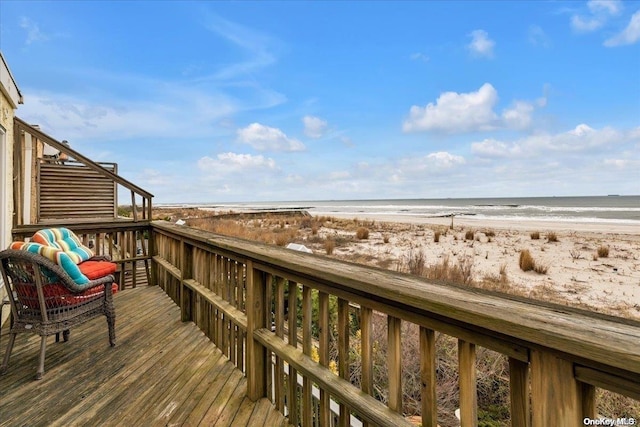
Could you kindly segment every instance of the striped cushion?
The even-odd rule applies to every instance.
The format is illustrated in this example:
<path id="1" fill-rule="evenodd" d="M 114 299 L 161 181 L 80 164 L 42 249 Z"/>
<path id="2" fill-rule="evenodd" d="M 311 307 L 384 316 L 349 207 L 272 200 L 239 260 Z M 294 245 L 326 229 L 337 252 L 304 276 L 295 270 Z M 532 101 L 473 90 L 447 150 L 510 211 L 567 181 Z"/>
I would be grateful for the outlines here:
<path id="1" fill-rule="evenodd" d="M 37 243 L 64 251 L 76 265 L 91 258 L 95 255 L 92 250 L 82 244 L 77 236 L 73 232 L 66 228 L 50 228 L 48 229 L 41 229 L 32 236 L 31 241 Z"/>
<path id="2" fill-rule="evenodd" d="M 68 253 L 54 247 L 46 246 L 39 243 L 29 242 L 13 242 L 10 247 L 11 249 L 18 250 L 23 250 L 40 255 L 52 261 L 62 267 L 76 284 L 80 285 L 88 284 L 89 280 L 80 270 L 72 258 Z"/>

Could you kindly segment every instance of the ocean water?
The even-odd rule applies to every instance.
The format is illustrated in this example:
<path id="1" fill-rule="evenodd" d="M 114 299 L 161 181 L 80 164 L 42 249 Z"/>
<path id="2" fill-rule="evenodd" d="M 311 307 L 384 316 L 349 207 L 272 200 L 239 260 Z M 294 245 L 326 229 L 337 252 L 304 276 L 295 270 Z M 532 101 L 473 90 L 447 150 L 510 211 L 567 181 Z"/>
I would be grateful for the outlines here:
<path id="1" fill-rule="evenodd" d="M 170 206 L 190 206 L 220 210 L 245 211 L 303 209 L 314 215 L 350 214 L 355 216 L 371 214 L 420 217 L 425 218 L 455 215 L 459 217 L 474 217 L 480 219 L 499 219 L 525 221 L 530 220 L 638 224 L 640 233 L 640 196 L 590 196 L 588 197 L 540 197 L 518 198 L 475 198 L 443 199 L 395 199 L 373 200 L 307 201 L 232 203 L 174 204 Z"/>

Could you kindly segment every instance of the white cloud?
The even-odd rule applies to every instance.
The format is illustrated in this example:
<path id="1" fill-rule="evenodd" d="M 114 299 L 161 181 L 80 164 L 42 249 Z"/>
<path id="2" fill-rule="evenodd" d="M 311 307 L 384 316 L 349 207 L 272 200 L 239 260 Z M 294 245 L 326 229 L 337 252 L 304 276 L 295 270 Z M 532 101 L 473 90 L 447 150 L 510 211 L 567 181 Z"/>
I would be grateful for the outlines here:
<path id="1" fill-rule="evenodd" d="M 67 139 L 73 143 L 73 139 L 96 140 L 109 140 L 139 137 L 148 138 L 195 137 L 210 136 L 216 132 L 214 122 L 231 114 L 237 110 L 234 104 L 223 96 L 175 91 L 171 90 L 162 94 L 156 93 L 159 98 L 148 101 L 134 101 L 130 100 L 98 102 L 67 95 L 32 91 L 27 88 L 23 92 L 25 96 L 25 104 L 21 107 L 20 116 L 32 123 L 41 125 L 43 131 L 61 139 Z"/>
<path id="2" fill-rule="evenodd" d="M 598 29 L 604 25 L 604 20 L 600 18 L 596 17 L 586 17 L 578 15 L 574 15 L 571 19 L 571 27 L 575 30 L 579 32 L 590 32 L 594 31 Z"/>
<path id="3" fill-rule="evenodd" d="M 573 14 L 571 18 L 571 26 L 575 31 L 582 32 L 592 32 L 604 26 L 611 16 L 619 15 L 623 8 L 622 2 L 618 0 L 591 0 L 586 3 L 590 13 L 586 15 Z"/>
<path id="4" fill-rule="evenodd" d="M 547 47 L 551 46 L 551 39 L 541 27 L 537 25 L 531 25 L 528 30 L 528 39 L 531 44 L 535 46 Z"/>
<path id="5" fill-rule="evenodd" d="M 446 92 L 441 94 L 435 103 L 429 103 L 426 107 L 412 106 L 410 110 L 409 117 L 403 124 L 404 132 L 423 131 L 437 131 L 449 133 L 482 130 L 489 130 L 495 128 L 497 117 L 493 108 L 498 99 L 496 90 L 491 84 L 485 83 L 478 91 L 466 93 Z"/>
<path id="6" fill-rule="evenodd" d="M 343 136 L 339 138 L 342 143 L 343 144 L 348 147 L 354 147 L 355 145 L 352 139 L 346 136 Z"/>
<path id="7" fill-rule="evenodd" d="M 248 126 L 237 131 L 238 141 L 250 145 L 257 150 L 262 151 L 301 151 L 305 149 L 304 144 L 298 140 L 293 138 L 289 138 L 284 132 L 279 129 L 266 126 L 259 123 L 253 123 Z"/>
<path id="8" fill-rule="evenodd" d="M 640 40 L 640 10 L 633 14 L 628 25 L 623 31 L 616 35 L 606 40 L 604 43 L 605 46 L 610 47 L 634 44 Z"/>
<path id="9" fill-rule="evenodd" d="M 605 159 L 603 163 L 607 166 L 610 166 L 619 169 L 624 169 L 637 162 L 633 162 L 632 160 L 626 159 Z"/>
<path id="10" fill-rule="evenodd" d="M 332 180 L 343 180 L 351 178 L 352 174 L 348 171 L 334 171 L 329 174 L 329 178 Z"/>
<path id="11" fill-rule="evenodd" d="M 27 37 L 25 42 L 27 45 L 31 44 L 35 42 L 45 41 L 49 40 L 49 36 L 45 34 L 40 30 L 39 25 L 30 19 L 23 16 L 20 21 L 20 27 L 24 29 L 27 33 Z"/>
<path id="12" fill-rule="evenodd" d="M 429 62 L 430 58 L 426 55 L 422 53 L 418 52 L 417 52 L 410 55 L 410 59 L 416 61 Z"/>
<path id="13" fill-rule="evenodd" d="M 618 0 L 591 0 L 587 2 L 588 9 L 593 13 L 599 13 L 603 12 L 612 15 L 616 15 L 620 13 L 623 8 L 622 1 Z"/>
<path id="14" fill-rule="evenodd" d="M 328 126 L 327 122 L 318 117 L 312 116 L 306 116 L 302 118 L 304 126 L 304 132 L 308 137 L 316 139 L 322 137 L 326 131 Z"/>
<path id="15" fill-rule="evenodd" d="M 472 153 L 482 157 L 499 158 L 512 156 L 514 148 L 507 143 L 493 139 L 486 139 L 481 142 L 475 142 L 471 144 Z"/>
<path id="16" fill-rule="evenodd" d="M 467 93 L 446 92 L 441 94 L 435 102 L 423 107 L 413 105 L 410 109 L 409 116 L 403 123 L 403 132 L 430 131 L 449 133 L 459 133 L 505 129 L 521 130 L 530 128 L 533 122 L 533 114 L 536 108 L 546 107 L 547 99 L 546 94 L 532 102 L 516 100 L 499 115 L 493 110 L 499 98 L 497 92 L 491 84 L 486 83 L 476 91 Z"/>
<path id="17" fill-rule="evenodd" d="M 640 135 L 636 135 L 634 131 L 622 132 L 609 127 L 605 127 L 601 129 L 595 129 L 585 124 L 581 124 L 570 130 L 556 134 L 541 134 L 533 135 L 511 142 L 501 141 L 493 139 L 486 139 L 481 142 L 475 142 L 470 145 L 472 153 L 484 158 L 520 158 L 527 159 L 551 153 L 582 153 L 608 150 L 618 144 L 640 140 Z"/>
<path id="18" fill-rule="evenodd" d="M 426 157 L 429 162 L 436 167 L 442 169 L 449 169 L 455 166 L 465 164 L 465 160 L 462 156 L 453 155 L 447 152 L 436 152 L 428 154 Z"/>
<path id="19" fill-rule="evenodd" d="M 225 19 L 215 14 L 208 14 L 205 18 L 206 22 L 205 27 L 209 30 L 219 35 L 244 51 L 248 58 L 244 61 L 225 66 L 216 73 L 212 78 L 221 79 L 229 79 L 255 72 L 273 64 L 276 62 L 276 55 L 272 52 L 277 44 L 277 41 L 265 34 L 231 21 Z"/>
<path id="20" fill-rule="evenodd" d="M 472 39 L 470 43 L 466 46 L 471 52 L 473 56 L 479 57 L 490 58 L 494 56 L 493 50 L 495 45 L 494 41 L 490 39 L 487 32 L 483 30 L 473 30 L 469 35 Z"/>
<path id="21" fill-rule="evenodd" d="M 522 101 L 516 101 L 512 107 L 503 111 L 502 116 L 504 123 L 508 128 L 515 129 L 526 129 L 530 127 L 532 120 L 532 115 L 534 111 L 534 106 L 530 103 Z"/>
<path id="22" fill-rule="evenodd" d="M 241 172 L 247 171 L 253 173 L 259 170 L 277 170 L 276 162 L 271 158 L 266 158 L 261 155 L 241 154 L 230 152 L 218 154 L 215 159 L 205 155 L 197 161 L 198 168 L 206 172 L 210 172 L 217 175 Z"/>

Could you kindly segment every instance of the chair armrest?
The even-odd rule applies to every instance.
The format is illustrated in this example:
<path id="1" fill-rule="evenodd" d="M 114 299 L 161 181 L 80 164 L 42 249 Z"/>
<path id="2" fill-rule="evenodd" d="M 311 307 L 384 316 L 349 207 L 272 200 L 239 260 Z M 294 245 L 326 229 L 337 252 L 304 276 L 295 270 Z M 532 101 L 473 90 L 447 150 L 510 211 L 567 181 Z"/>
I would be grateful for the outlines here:
<path id="1" fill-rule="evenodd" d="M 78 285 L 72 282 L 71 283 L 67 282 L 64 283 L 65 287 L 74 293 L 81 293 L 89 289 L 100 286 L 105 286 L 105 289 L 115 282 L 115 278 L 113 274 L 111 274 L 100 278 L 93 280 L 86 284 L 82 285 Z"/>

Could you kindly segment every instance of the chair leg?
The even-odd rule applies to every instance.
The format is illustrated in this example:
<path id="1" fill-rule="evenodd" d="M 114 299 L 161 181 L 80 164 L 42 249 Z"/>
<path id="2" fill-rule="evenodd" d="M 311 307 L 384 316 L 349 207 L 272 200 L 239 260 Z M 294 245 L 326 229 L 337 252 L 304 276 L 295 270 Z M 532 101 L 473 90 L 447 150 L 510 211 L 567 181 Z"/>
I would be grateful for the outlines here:
<path id="1" fill-rule="evenodd" d="M 36 375 L 36 380 L 41 380 L 44 373 L 44 366 L 46 347 L 46 336 L 42 336 L 41 339 L 41 344 L 40 353 L 39 364 L 38 369 Z"/>
<path id="2" fill-rule="evenodd" d="M 109 332 L 109 342 L 111 347 L 113 347 L 116 345 L 115 328 L 115 313 L 107 313 L 107 320 Z"/>
<path id="3" fill-rule="evenodd" d="M 9 340 L 5 354 L 3 360 L 2 365 L 0 365 L 0 374 L 2 374 L 6 373 L 9 359 L 12 351 L 17 334 L 18 333 L 10 333 Z"/>
<path id="4" fill-rule="evenodd" d="M 110 297 L 105 299 L 104 308 L 104 313 L 107 319 L 109 334 L 109 342 L 111 347 L 115 347 L 116 343 L 115 330 L 115 320 L 116 316 L 115 309 L 112 299 Z"/>

